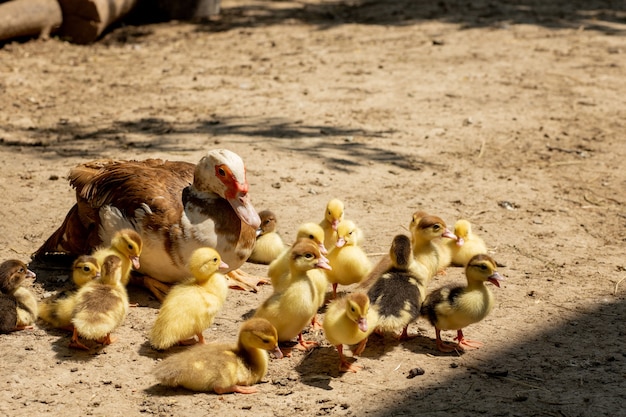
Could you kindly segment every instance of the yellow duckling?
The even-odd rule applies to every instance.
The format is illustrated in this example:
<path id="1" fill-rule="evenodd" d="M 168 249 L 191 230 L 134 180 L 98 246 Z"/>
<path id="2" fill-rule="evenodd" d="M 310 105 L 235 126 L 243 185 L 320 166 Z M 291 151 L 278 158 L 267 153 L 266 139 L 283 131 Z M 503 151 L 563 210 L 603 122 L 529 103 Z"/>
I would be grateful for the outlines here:
<path id="1" fill-rule="evenodd" d="M 427 318 L 436 329 L 436 343 L 439 350 L 445 352 L 450 352 L 457 349 L 476 348 L 483 345 L 479 342 L 465 339 L 462 329 L 469 325 L 483 320 L 490 312 L 494 303 L 494 296 L 488 287 L 484 285 L 487 280 L 500 288 L 499 281 L 504 279 L 496 270 L 496 262 L 489 256 L 482 253 L 471 258 L 466 267 L 467 286 L 451 286 L 440 288 L 428 294 L 421 307 L 421 314 Z M 440 334 L 442 330 L 457 330 L 456 345 L 451 345 L 442 341 Z"/>
<path id="2" fill-rule="evenodd" d="M 330 251 L 334 248 L 337 240 L 337 228 L 339 224 L 344 218 L 344 205 L 342 201 L 338 199 L 332 199 L 327 203 L 324 218 L 319 224 L 324 231 L 324 246 Z"/>
<path id="3" fill-rule="evenodd" d="M 278 257 L 286 248 L 281 236 L 277 232 L 277 222 L 276 215 L 269 210 L 265 210 L 259 213 L 261 224 L 257 230 L 257 235 L 255 245 L 251 255 L 248 259 L 249 262 L 268 265 Z"/>
<path id="4" fill-rule="evenodd" d="M 400 333 L 399 340 L 409 339 L 408 326 L 419 317 L 421 305 L 425 295 L 425 283 L 429 279 L 423 273 L 424 269 L 417 264 L 413 257 L 410 239 L 404 235 L 396 235 L 393 240 L 390 250 L 391 267 L 374 283 L 367 293 L 372 303 L 372 307 L 379 315 L 376 331 L 382 333 Z"/>
<path id="5" fill-rule="evenodd" d="M 286 279 L 289 274 L 290 253 L 291 247 L 284 250 L 275 260 L 270 263 L 268 270 L 268 275 L 270 278 L 275 293 L 283 290 L 287 287 L 288 283 Z M 298 229 L 296 236 L 296 241 L 300 239 L 307 238 L 312 240 L 319 246 L 320 252 L 323 256 L 329 254 L 324 245 L 324 231 L 321 226 L 315 223 L 310 222 L 302 224 Z"/>
<path id="6" fill-rule="evenodd" d="M 105 258 L 112 254 L 121 259 L 121 281 L 124 286 L 128 284 L 132 267 L 137 271 L 140 267 L 139 261 L 143 246 L 143 242 L 140 235 L 135 231 L 131 229 L 121 229 L 114 234 L 109 247 L 102 247 L 95 250 L 92 254 L 102 266 Z"/>
<path id="7" fill-rule="evenodd" d="M 8 260 L 0 264 L 0 333 L 3 333 L 31 328 L 36 319 L 38 314 L 37 301 L 34 294 L 26 287 L 26 280 L 34 279 L 36 276 L 33 272 L 29 270 L 26 264 L 18 260 Z"/>
<path id="8" fill-rule="evenodd" d="M 303 340 L 301 332 L 318 311 L 320 296 L 317 285 L 313 281 L 307 272 L 315 268 L 329 270 L 330 266 L 323 259 L 318 245 L 308 239 L 301 239 L 291 248 L 290 261 L 290 273 L 287 279 L 289 284 L 283 291 L 275 292 L 257 309 L 255 316 L 267 319 L 276 329 L 280 342 L 289 341 L 298 335 L 298 348 L 307 350 L 318 343 Z"/>
<path id="9" fill-rule="evenodd" d="M 413 247 L 413 255 L 415 260 L 425 268 L 424 272 L 429 280 L 440 271 L 443 271 L 449 265 L 450 260 L 446 253 L 435 240 L 439 238 L 446 238 L 456 240 L 456 236 L 448 229 L 445 222 L 439 217 L 425 214 L 424 212 L 417 212 L 413 217 L 409 227 L 411 234 L 411 243 Z M 416 216 L 420 220 L 416 221 Z"/>
<path id="10" fill-rule="evenodd" d="M 218 394 L 222 394 L 234 392 L 248 394 L 257 392 L 256 388 L 251 386 L 260 381 L 267 373 L 269 359 L 267 351 L 272 351 L 277 358 L 281 358 L 282 354 L 278 346 L 278 339 L 276 330 L 267 320 L 260 318 L 252 318 L 241 325 L 237 344 L 212 343 L 204 345 L 198 345 L 180 353 L 175 354 L 167 358 L 157 365 L 154 374 L 163 386 L 181 386 L 194 391 L 213 391 Z"/>
<path id="11" fill-rule="evenodd" d="M 338 284 L 345 285 L 349 285 L 362 282 L 370 272 L 372 268 L 372 264 L 367 255 L 358 244 L 359 231 L 353 221 L 345 220 L 338 225 L 336 247 L 328 254 L 329 263 L 332 269 L 327 272 L 328 281 L 332 284 L 334 298 L 336 294 Z"/>
<path id="12" fill-rule="evenodd" d="M 378 315 L 374 309 L 370 308 L 370 301 L 367 295 L 361 292 L 356 292 L 335 300 L 329 304 L 324 319 L 323 328 L 326 337 L 330 343 L 336 346 L 340 358 L 339 367 L 340 371 L 345 372 L 347 371 L 356 372 L 363 367 L 359 365 L 348 362 L 343 353 L 343 344 L 350 345 L 358 345 L 353 351 L 353 355 L 360 355 L 365 348 L 369 336 L 377 325 Z"/>
<path id="13" fill-rule="evenodd" d="M 472 227 L 470 221 L 463 219 L 459 219 L 454 226 L 454 233 L 457 237 L 456 241 L 447 240 L 446 245 L 451 253 L 451 264 L 458 266 L 466 266 L 469 261 L 474 255 L 487 253 L 487 246 L 481 237 L 472 232 Z"/>
<path id="14" fill-rule="evenodd" d="M 79 341 L 79 336 L 91 340 L 107 345 L 112 343 L 117 339 L 111 336 L 111 332 L 121 325 L 126 316 L 128 308 L 128 298 L 125 286 L 121 283 L 122 273 L 122 262 L 120 258 L 114 255 L 108 255 L 102 264 L 102 276 L 100 280 L 95 280 L 86 284 L 79 289 L 76 295 L 76 301 L 73 312 L 73 317 L 71 321 L 74 327 L 70 347 L 88 350 L 88 347 Z"/>
<path id="15" fill-rule="evenodd" d="M 212 248 L 200 248 L 193 252 L 188 266 L 193 275 L 193 281 L 180 283 L 172 287 L 164 300 L 149 336 L 149 341 L 154 348 L 159 350 L 166 349 L 177 343 L 186 344 L 195 344 L 194 334 L 198 339 L 199 343 L 205 344 L 203 333 L 213 322 L 217 314 L 223 306 L 228 292 L 228 282 L 226 277 L 218 271 L 229 267 L 221 259 L 219 253 Z"/>
<path id="16" fill-rule="evenodd" d="M 76 288 L 72 290 L 62 292 L 52 297 L 42 300 L 39 304 L 39 318 L 53 326 L 59 328 L 65 328 L 72 330 L 71 320 L 76 299 L 77 289 L 96 279 L 100 279 L 100 267 L 97 261 L 94 257 L 86 255 L 82 255 L 75 260 L 72 267 L 72 280 Z"/>

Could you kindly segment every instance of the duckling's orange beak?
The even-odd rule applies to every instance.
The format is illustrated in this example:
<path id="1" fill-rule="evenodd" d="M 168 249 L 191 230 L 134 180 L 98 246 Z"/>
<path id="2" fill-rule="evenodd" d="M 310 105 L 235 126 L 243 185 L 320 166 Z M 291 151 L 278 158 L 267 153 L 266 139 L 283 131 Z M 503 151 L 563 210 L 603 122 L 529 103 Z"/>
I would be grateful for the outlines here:
<path id="1" fill-rule="evenodd" d="M 321 257 L 318 261 L 315 266 L 317 268 L 328 270 L 332 270 L 331 266 L 329 265 L 328 261 L 325 257 Z"/>
<path id="2" fill-rule="evenodd" d="M 325 247 L 323 242 L 320 242 L 318 245 L 321 253 L 322 255 L 326 255 L 328 254 L 328 250 Z"/>
<path id="3" fill-rule="evenodd" d="M 229 265 L 222 261 L 221 260 L 219 267 L 220 270 L 227 270 L 229 267 Z"/>
<path id="4" fill-rule="evenodd" d="M 339 248 L 344 246 L 346 242 L 344 238 L 342 237 L 340 237 L 337 239 L 336 246 L 337 247 Z"/>
<path id="5" fill-rule="evenodd" d="M 464 243 L 465 243 L 463 238 L 462 237 L 458 237 L 456 241 L 456 245 L 460 247 L 464 245 Z"/>
<path id="6" fill-rule="evenodd" d="M 363 332 L 367 332 L 368 328 L 367 318 L 365 317 L 360 317 L 357 322 L 358 328 Z"/>
<path id="7" fill-rule="evenodd" d="M 272 352 L 274 356 L 278 359 L 279 359 L 283 358 L 283 354 L 278 345 L 276 345 Z"/>
<path id="8" fill-rule="evenodd" d="M 36 278 L 36 274 L 32 271 L 28 269 L 27 270 L 25 277 L 25 278 L 30 279 L 34 279 Z"/>
<path id="9" fill-rule="evenodd" d="M 135 270 L 139 270 L 140 268 L 140 264 L 139 257 L 137 256 L 131 256 L 130 259 L 132 263 L 133 267 Z"/>
<path id="10" fill-rule="evenodd" d="M 504 276 L 503 278 L 497 271 L 487 278 L 487 280 L 499 288 L 500 288 L 500 281 L 502 281 L 504 280 Z"/>
<path id="11" fill-rule="evenodd" d="M 458 243 L 458 239 L 457 236 L 448 229 L 445 229 L 445 230 L 441 236 L 443 237 L 452 239 L 457 241 Z"/>
<path id="12" fill-rule="evenodd" d="M 338 226 L 339 222 L 339 221 L 340 220 L 336 219 L 331 222 L 331 226 L 334 231 L 337 231 Z"/>

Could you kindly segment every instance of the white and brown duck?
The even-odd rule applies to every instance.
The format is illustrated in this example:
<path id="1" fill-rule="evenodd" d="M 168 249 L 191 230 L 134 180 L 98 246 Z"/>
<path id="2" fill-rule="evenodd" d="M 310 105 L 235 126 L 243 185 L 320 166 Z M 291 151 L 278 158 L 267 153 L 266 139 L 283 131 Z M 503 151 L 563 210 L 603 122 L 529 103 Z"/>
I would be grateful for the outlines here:
<path id="1" fill-rule="evenodd" d="M 208 246 L 216 249 L 231 269 L 229 276 L 247 289 L 254 290 L 254 285 L 247 282 L 237 269 L 247 260 L 253 249 L 260 219 L 249 198 L 245 166 L 240 156 L 226 149 L 211 150 L 195 165 L 187 162 L 150 159 L 141 161 L 125 160 L 99 160 L 80 164 L 69 172 L 69 182 L 76 190 L 77 202 L 70 210 L 61 226 L 55 231 L 35 254 L 40 259 L 51 253 L 82 254 L 87 250 L 109 244 L 117 230 L 128 228 L 137 230 L 143 242 L 139 272 L 144 275 L 140 282 L 162 300 L 172 285 L 190 276 L 188 262 L 195 249 Z"/>

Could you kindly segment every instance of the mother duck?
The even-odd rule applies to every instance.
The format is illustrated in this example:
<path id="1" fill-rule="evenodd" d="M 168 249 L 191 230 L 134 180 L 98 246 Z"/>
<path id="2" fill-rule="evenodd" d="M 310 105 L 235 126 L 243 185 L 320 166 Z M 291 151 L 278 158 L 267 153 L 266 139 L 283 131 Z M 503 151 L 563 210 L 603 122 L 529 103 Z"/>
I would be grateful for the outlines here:
<path id="1" fill-rule="evenodd" d="M 140 234 L 143 242 L 139 272 L 144 275 L 142 284 L 162 300 L 171 285 L 187 278 L 190 273 L 187 266 L 191 254 L 199 247 L 214 247 L 230 267 L 230 277 L 244 284 L 244 288 L 255 290 L 235 269 L 242 265 L 252 252 L 255 242 L 256 230 L 260 224 L 260 218 L 250 201 L 244 163 L 238 155 L 226 149 L 209 150 L 197 165 L 188 162 L 151 159 L 141 161 L 98 160 L 80 164 L 71 170 L 68 178 L 72 187 L 76 189 L 77 202 L 70 210 L 62 224 L 35 253 L 35 257 L 41 259 L 52 253 L 82 255 L 100 246 L 109 244 L 114 233 L 122 228 L 132 228 Z"/>

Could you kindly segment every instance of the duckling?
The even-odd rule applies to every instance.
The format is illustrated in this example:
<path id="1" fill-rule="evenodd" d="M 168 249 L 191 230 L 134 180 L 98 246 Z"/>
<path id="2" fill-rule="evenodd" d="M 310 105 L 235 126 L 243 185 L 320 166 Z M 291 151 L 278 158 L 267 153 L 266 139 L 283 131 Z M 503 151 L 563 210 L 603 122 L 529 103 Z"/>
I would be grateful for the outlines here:
<path id="1" fill-rule="evenodd" d="M 317 286 L 307 272 L 315 268 L 330 270 L 330 266 L 321 257 L 319 246 L 309 239 L 301 239 L 293 245 L 290 254 L 290 273 L 287 278 L 289 285 L 282 291 L 273 293 L 257 310 L 254 316 L 267 319 L 277 330 L 279 341 L 289 341 L 298 335 L 298 348 L 307 350 L 318 343 L 305 341 L 302 336 L 302 331 L 318 310 L 320 297 Z"/>
<path id="2" fill-rule="evenodd" d="M 154 348 L 159 350 L 166 349 L 177 343 L 186 344 L 195 344 L 194 334 L 198 339 L 199 343 L 204 344 L 203 331 L 213 323 L 215 317 L 223 306 L 228 292 L 228 282 L 226 277 L 217 271 L 221 269 L 226 270 L 229 266 L 222 261 L 220 255 L 214 248 L 199 248 L 194 251 L 189 262 L 189 267 L 193 275 L 193 280 L 180 283 L 172 287 L 164 300 L 149 336 L 149 341 Z"/>
<path id="3" fill-rule="evenodd" d="M 253 318 L 244 322 L 240 328 L 237 344 L 215 343 L 195 346 L 185 351 L 170 356 L 156 366 L 154 374 L 163 386 L 180 386 L 195 391 L 213 391 L 218 394 L 222 394 L 235 392 L 245 394 L 251 394 L 257 392 L 256 388 L 251 386 L 261 381 L 267 372 L 269 359 L 267 351 L 272 351 L 277 358 L 282 358 L 282 353 L 278 346 L 278 338 L 276 329 L 267 320 L 260 318 Z"/>
<path id="4" fill-rule="evenodd" d="M 336 299 L 329 304 L 325 315 L 323 327 L 325 335 L 329 342 L 335 346 L 339 354 L 339 369 L 343 372 L 349 371 L 356 372 L 363 367 L 359 365 L 348 362 L 343 353 L 343 344 L 350 345 L 358 345 L 352 352 L 356 355 L 360 355 L 365 348 L 369 336 L 377 325 L 378 315 L 376 311 L 370 307 L 370 301 L 367 295 L 361 292 L 355 292 L 341 298 Z"/>
<path id="5" fill-rule="evenodd" d="M 92 281 L 100 278 L 100 267 L 96 258 L 88 255 L 82 255 L 75 260 L 72 267 L 72 280 L 75 286 L 75 289 L 63 291 L 55 296 L 42 300 L 39 304 L 39 318 L 55 327 L 73 330 L 71 321 L 74 307 L 76 300 L 77 289 Z"/>
<path id="6" fill-rule="evenodd" d="M 137 270 L 140 268 L 139 258 L 141 254 L 143 246 L 143 242 L 140 235 L 135 231 L 131 229 L 123 229 L 116 232 L 113 236 L 109 247 L 102 247 L 98 248 L 93 252 L 92 256 L 96 258 L 101 265 L 107 256 L 114 255 L 120 258 L 121 262 L 121 281 L 124 286 L 128 284 L 132 267 Z"/>
<path id="7" fill-rule="evenodd" d="M 334 248 L 337 240 L 337 228 L 339 224 L 344 218 L 344 205 L 342 201 L 338 199 L 332 199 L 327 203 L 324 218 L 319 224 L 324 231 L 324 246 L 330 251 Z"/>
<path id="8" fill-rule="evenodd" d="M 0 314 L 2 318 L 0 326 L 0 332 L 4 333 L 19 330 L 23 330 L 27 328 L 31 328 L 36 319 L 38 314 L 37 301 L 34 295 L 25 285 L 26 279 L 33 279 L 37 276 L 29 270 L 26 264 L 18 260 L 8 260 L 0 264 Z"/>
<path id="9" fill-rule="evenodd" d="M 487 246 L 481 237 L 472 232 L 472 227 L 470 222 L 465 219 L 459 219 L 454 226 L 454 233 L 457 237 L 456 241 L 446 240 L 446 246 L 451 254 L 451 263 L 456 266 L 465 266 L 474 255 L 487 253 Z"/>
<path id="10" fill-rule="evenodd" d="M 424 276 L 423 269 L 414 261 L 410 240 L 406 235 L 397 235 L 393 239 L 389 254 L 392 266 L 380 277 L 368 291 L 368 295 L 372 303 L 372 307 L 379 315 L 376 331 L 380 333 L 395 333 L 402 331 L 398 339 L 403 340 L 409 339 L 408 326 L 419 317 L 421 305 L 426 291 L 425 284 L 428 280 L 428 276 Z"/>
<path id="11" fill-rule="evenodd" d="M 421 307 L 421 314 L 426 317 L 435 328 L 436 332 L 436 343 L 439 350 L 445 352 L 450 352 L 457 349 L 476 348 L 483 345 L 479 342 L 465 339 L 462 329 L 469 325 L 483 320 L 491 311 L 494 303 L 494 298 L 490 289 L 484 285 L 487 280 L 500 288 L 500 282 L 504 278 L 496 271 L 496 263 L 490 256 L 483 254 L 472 256 L 465 269 L 467 281 L 467 286 L 454 286 L 442 287 L 428 294 Z M 440 334 L 442 330 L 457 330 L 456 345 L 451 345 L 442 341 Z"/>
<path id="12" fill-rule="evenodd" d="M 270 278 L 274 292 L 279 292 L 285 289 L 289 283 L 285 280 L 289 273 L 290 252 L 291 247 L 284 250 L 275 260 L 270 263 L 267 274 Z M 328 252 L 324 244 L 324 231 L 321 226 L 315 223 L 310 222 L 302 224 L 298 229 L 296 236 L 296 241 L 303 238 L 307 238 L 313 240 L 319 247 L 321 255 L 327 255 Z"/>
<path id="13" fill-rule="evenodd" d="M 328 254 L 329 263 L 332 269 L 327 272 L 328 281 L 332 284 L 333 292 L 333 298 L 336 297 L 338 284 L 345 285 L 349 285 L 359 283 L 368 275 L 372 268 L 372 264 L 367 255 L 357 243 L 359 233 L 355 223 L 349 220 L 345 220 L 338 224 L 336 247 Z"/>
<path id="14" fill-rule="evenodd" d="M 256 242 L 252 253 L 248 259 L 249 262 L 268 265 L 278 257 L 286 248 L 281 236 L 276 232 L 277 224 L 276 214 L 269 210 L 265 210 L 259 213 L 261 224 L 257 231 Z"/>
<path id="15" fill-rule="evenodd" d="M 110 335 L 125 319 L 128 308 L 128 299 L 126 288 L 121 282 L 122 274 L 122 261 L 117 255 L 108 255 L 102 264 L 102 276 L 100 280 L 95 280 L 84 285 L 78 290 L 73 311 L 72 323 L 74 327 L 70 347 L 86 350 L 90 349 L 79 340 L 79 336 L 107 345 L 112 343 L 117 339 Z"/>
<path id="16" fill-rule="evenodd" d="M 444 270 L 450 263 L 449 258 L 445 256 L 445 252 L 438 244 L 433 241 L 438 238 L 446 238 L 456 240 L 456 236 L 447 228 L 446 224 L 440 217 L 436 216 L 428 215 L 423 212 L 417 212 L 414 216 L 409 228 L 411 233 L 411 243 L 413 247 L 413 255 L 415 260 L 424 267 L 429 280 L 437 273 Z M 417 215 L 420 221 L 415 221 Z"/>

